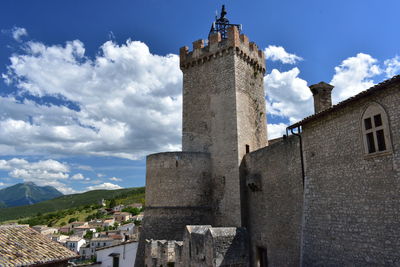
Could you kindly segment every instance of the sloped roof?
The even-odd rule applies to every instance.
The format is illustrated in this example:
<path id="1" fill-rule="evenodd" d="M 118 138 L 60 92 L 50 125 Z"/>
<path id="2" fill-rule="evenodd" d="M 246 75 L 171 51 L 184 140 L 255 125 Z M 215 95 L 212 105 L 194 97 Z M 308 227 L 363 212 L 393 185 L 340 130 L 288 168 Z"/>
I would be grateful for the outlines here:
<path id="1" fill-rule="evenodd" d="M 367 96 L 371 95 L 378 91 L 381 91 L 386 89 L 391 85 L 398 83 L 400 83 L 400 75 L 397 75 L 374 86 L 364 91 L 363 91 L 356 95 L 336 104 L 329 108 L 320 112 L 307 117 L 300 121 L 288 127 L 289 129 L 293 129 L 298 127 L 306 123 L 314 120 L 321 117 L 326 114 L 329 113 L 333 112 L 347 105 L 348 104 Z"/>
<path id="2" fill-rule="evenodd" d="M 77 254 L 58 243 L 37 232 L 31 228 L 25 225 L 2 225 L 0 228 L 0 266 L 21 266 L 42 264 L 54 262 L 64 261 L 78 257 Z"/>

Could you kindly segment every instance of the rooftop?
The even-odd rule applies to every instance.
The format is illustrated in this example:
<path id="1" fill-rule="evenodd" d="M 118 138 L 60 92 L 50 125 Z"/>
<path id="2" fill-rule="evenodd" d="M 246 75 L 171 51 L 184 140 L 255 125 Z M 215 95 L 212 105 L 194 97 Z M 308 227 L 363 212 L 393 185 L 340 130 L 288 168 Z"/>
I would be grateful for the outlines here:
<path id="1" fill-rule="evenodd" d="M 78 242 L 84 238 L 77 236 L 71 236 L 65 241 L 70 242 Z"/>
<path id="2" fill-rule="evenodd" d="M 4 225 L 0 227 L 0 266 L 8 266 L 45 264 L 46 263 L 64 261 L 78 257 L 78 255 L 60 244 L 51 240 L 27 226 L 15 225 Z"/>
<path id="3" fill-rule="evenodd" d="M 107 249 L 114 247 L 121 246 L 128 244 L 137 242 L 137 240 L 130 240 L 128 241 L 116 244 L 109 246 L 102 247 L 100 248 L 96 248 L 96 251 Z"/>
<path id="4" fill-rule="evenodd" d="M 333 112 L 340 109 L 349 104 L 362 98 L 373 94 L 379 91 L 385 90 L 386 89 L 391 85 L 398 83 L 400 83 L 400 75 L 397 75 L 374 86 L 364 91 L 363 91 L 356 95 L 336 104 L 329 108 L 320 112 L 307 117 L 300 121 L 288 127 L 288 129 L 293 129 L 301 126 L 304 124 L 319 118 L 325 115 L 326 114 Z"/>

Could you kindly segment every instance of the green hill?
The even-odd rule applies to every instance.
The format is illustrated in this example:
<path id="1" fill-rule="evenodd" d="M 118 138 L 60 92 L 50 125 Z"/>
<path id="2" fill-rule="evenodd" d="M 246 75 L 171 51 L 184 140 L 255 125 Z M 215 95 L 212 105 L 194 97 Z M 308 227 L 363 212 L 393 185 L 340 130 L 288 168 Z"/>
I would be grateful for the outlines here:
<path id="1" fill-rule="evenodd" d="M 114 199 L 119 199 L 120 203 L 129 202 L 139 202 L 143 201 L 145 190 L 144 186 L 137 188 L 130 188 L 114 190 L 94 190 L 79 194 L 65 195 L 54 199 L 41 202 L 32 205 L 0 209 L 0 222 L 2 221 L 13 220 L 21 218 L 30 217 L 36 215 L 65 209 L 76 208 L 76 207 L 94 204 L 98 204 L 103 199 L 107 200 Z"/>
<path id="2" fill-rule="evenodd" d="M 25 183 L 20 183 L 0 190 L 0 208 L 28 205 L 55 198 L 64 195 L 52 186 L 38 186 L 30 181 Z"/>

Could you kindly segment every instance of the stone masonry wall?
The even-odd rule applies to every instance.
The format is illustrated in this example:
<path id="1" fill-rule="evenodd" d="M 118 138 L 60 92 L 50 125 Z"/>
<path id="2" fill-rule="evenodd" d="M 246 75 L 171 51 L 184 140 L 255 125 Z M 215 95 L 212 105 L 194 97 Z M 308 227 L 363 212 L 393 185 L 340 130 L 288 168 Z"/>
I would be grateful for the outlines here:
<path id="1" fill-rule="evenodd" d="M 399 106 L 400 102 L 399 85 L 359 100 L 323 117 L 303 125 L 304 154 L 306 165 L 305 215 L 303 251 L 303 266 L 400 266 L 400 154 L 400 113 Z M 375 157 L 365 156 L 361 129 L 362 125 L 361 120 L 362 114 L 368 104 L 374 101 L 380 104 L 386 110 L 389 120 L 393 152 Z"/>
<path id="2" fill-rule="evenodd" d="M 140 237 L 136 266 L 144 266 L 144 245 L 146 239 L 182 240 L 184 231 L 186 225 L 201 224 L 209 224 L 212 218 L 211 213 L 210 201 L 211 179 L 210 175 L 211 163 L 209 153 L 183 152 L 167 152 L 150 155 L 147 157 L 146 168 L 146 203 L 145 212 L 143 220 L 143 230 Z"/>
<path id="3" fill-rule="evenodd" d="M 243 194 L 242 207 L 243 211 L 244 224 L 247 228 L 250 240 L 251 266 L 258 266 L 259 255 L 258 254 L 258 248 L 263 248 L 267 253 L 268 266 L 300 266 L 300 246 L 303 194 L 302 178 L 300 156 L 299 139 L 295 136 L 290 136 L 269 146 L 250 153 L 245 156 L 241 168 L 241 175 Z"/>

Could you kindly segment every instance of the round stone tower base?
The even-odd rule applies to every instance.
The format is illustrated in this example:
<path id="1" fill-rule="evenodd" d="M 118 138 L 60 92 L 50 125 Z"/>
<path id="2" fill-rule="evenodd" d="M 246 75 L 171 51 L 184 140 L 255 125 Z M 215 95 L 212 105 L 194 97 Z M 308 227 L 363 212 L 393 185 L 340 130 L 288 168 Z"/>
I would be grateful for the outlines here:
<path id="1" fill-rule="evenodd" d="M 144 266 L 145 239 L 170 240 L 183 240 L 183 236 L 186 225 L 201 225 L 210 224 L 212 219 L 212 215 L 210 199 L 211 191 L 211 162 L 209 153 L 193 152 L 168 152 L 149 155 L 146 162 L 146 202 L 143 223 L 143 229 L 140 235 L 139 245 L 136 259 L 135 266 Z"/>

